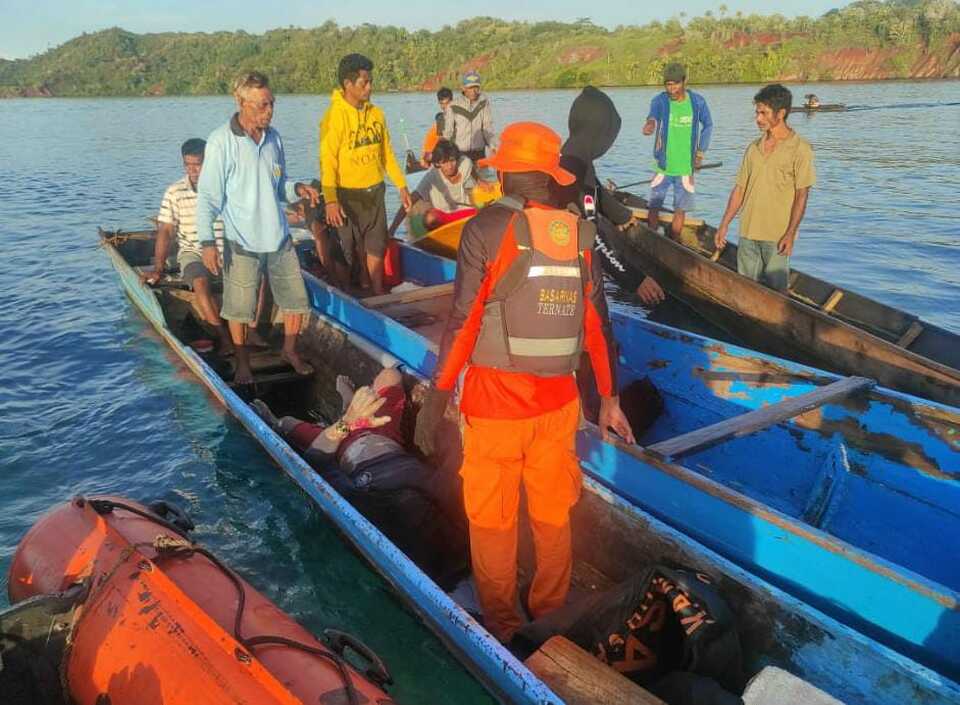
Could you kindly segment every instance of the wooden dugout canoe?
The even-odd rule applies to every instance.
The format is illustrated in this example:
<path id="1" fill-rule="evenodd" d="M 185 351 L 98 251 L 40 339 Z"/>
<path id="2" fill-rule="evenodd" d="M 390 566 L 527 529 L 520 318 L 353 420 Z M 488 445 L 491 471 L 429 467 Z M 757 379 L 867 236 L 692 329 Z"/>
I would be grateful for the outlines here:
<path id="1" fill-rule="evenodd" d="M 602 444 L 589 426 L 580 434 L 579 449 L 587 475 L 585 496 L 574 512 L 578 584 L 601 586 L 626 578 L 635 567 L 663 558 L 703 568 L 715 576 L 739 618 L 750 668 L 775 662 L 849 703 L 954 702 L 960 695 L 956 682 L 960 630 L 956 589 L 921 574 L 955 551 L 945 542 L 958 533 L 934 520 L 956 521 L 955 477 L 902 467 L 893 451 L 879 467 L 860 465 L 883 446 L 860 447 L 857 440 L 883 441 L 884 416 L 903 414 L 903 427 L 916 429 L 916 442 L 902 450 L 938 458 L 956 458 L 955 413 L 894 394 L 873 392 L 812 409 L 812 414 L 769 427 L 748 439 L 723 441 L 719 436 L 678 463 L 665 461 L 662 443 L 770 403 L 786 402 L 841 379 L 648 323 L 617 317 L 618 335 L 633 331 L 634 337 L 621 341 L 626 351 L 645 344 L 662 353 L 623 363 L 625 378 L 653 371 L 668 400 L 666 419 L 647 449 Z M 148 263 L 153 250 L 149 232 L 104 242 L 128 294 L 174 351 L 365 556 L 484 683 L 505 702 L 557 702 L 556 695 L 499 646 L 261 422 L 211 367 L 188 347 L 192 309 L 188 296 L 142 286 L 134 267 Z M 319 371 L 312 382 L 267 390 L 267 400 L 290 413 L 334 404 L 334 375 L 346 369 L 359 380 L 370 379 L 382 364 L 402 363 L 415 401 L 422 392 L 423 376 L 431 372 L 453 264 L 404 247 L 401 256 L 407 278 L 429 288 L 361 302 L 307 275 L 308 289 L 316 312 L 304 334 L 305 348 Z M 864 548 L 834 534 L 862 540 L 893 515 L 888 503 L 911 492 L 941 507 L 922 527 L 938 533 L 940 559 L 926 547 L 927 564 L 914 570 L 876 553 L 889 534 Z M 768 505 L 744 491 L 779 497 Z M 870 496 L 887 498 L 871 516 Z M 891 685 L 881 693 L 873 688 L 879 678 Z M 767 480 L 759 490 L 749 486 L 758 478 Z M 855 529 L 861 520 L 868 526 L 864 534 Z M 784 473 L 794 481 L 784 492 Z M 824 445 L 839 434 L 837 446 Z"/>
<path id="2" fill-rule="evenodd" d="M 805 106 L 807 105 L 794 106 L 791 108 L 790 113 L 805 113 L 828 112 L 843 112 L 847 110 L 847 106 L 844 104 L 821 104 L 816 107 Z"/>
<path id="3" fill-rule="evenodd" d="M 869 376 L 883 386 L 954 406 L 960 406 L 960 336 L 908 313 L 794 269 L 785 295 L 739 275 L 736 270 L 737 247 L 731 243 L 718 255 L 713 243 L 715 228 L 693 218 L 682 232 L 679 242 L 639 226 L 623 234 L 611 233 L 623 243 L 617 250 L 659 281 L 667 291 L 749 346 L 768 353 L 823 367 L 839 373 Z M 644 216 L 647 202 L 629 193 L 618 193 L 622 201 Z"/>

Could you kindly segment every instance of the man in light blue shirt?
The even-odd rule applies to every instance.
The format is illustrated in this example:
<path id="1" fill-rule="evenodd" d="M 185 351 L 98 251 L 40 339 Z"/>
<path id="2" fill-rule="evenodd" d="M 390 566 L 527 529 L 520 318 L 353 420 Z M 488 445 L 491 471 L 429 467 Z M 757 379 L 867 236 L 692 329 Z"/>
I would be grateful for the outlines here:
<path id="1" fill-rule="evenodd" d="M 204 264 L 213 273 L 218 273 L 220 263 L 214 237 L 213 223 L 219 215 L 224 225 L 223 275 L 224 289 L 221 315 L 227 322 L 236 351 L 235 383 L 245 384 L 253 381 L 246 344 L 248 325 L 255 320 L 258 294 L 262 272 L 266 269 L 273 296 L 281 310 L 284 322 L 284 343 L 281 355 L 300 374 L 311 374 L 313 370 L 297 353 L 296 344 L 303 317 L 310 309 L 302 276 L 282 203 L 308 197 L 314 206 L 319 201 L 319 192 L 311 186 L 287 181 L 283 146 L 279 133 L 271 127 L 274 99 L 266 76 L 255 71 L 239 77 L 233 90 L 239 108 L 229 122 L 213 131 L 207 141 L 205 160 L 197 188 L 196 221 Z"/>

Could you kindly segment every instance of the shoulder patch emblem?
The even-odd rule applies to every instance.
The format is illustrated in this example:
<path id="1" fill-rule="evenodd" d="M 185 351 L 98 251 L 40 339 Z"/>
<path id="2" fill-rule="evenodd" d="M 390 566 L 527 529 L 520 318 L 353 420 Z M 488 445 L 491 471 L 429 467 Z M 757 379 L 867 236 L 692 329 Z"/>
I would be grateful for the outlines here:
<path id="1" fill-rule="evenodd" d="M 548 228 L 548 232 L 551 239 L 555 244 L 561 247 L 565 247 L 570 243 L 571 235 L 569 226 L 566 222 L 559 220 L 550 221 Z"/>

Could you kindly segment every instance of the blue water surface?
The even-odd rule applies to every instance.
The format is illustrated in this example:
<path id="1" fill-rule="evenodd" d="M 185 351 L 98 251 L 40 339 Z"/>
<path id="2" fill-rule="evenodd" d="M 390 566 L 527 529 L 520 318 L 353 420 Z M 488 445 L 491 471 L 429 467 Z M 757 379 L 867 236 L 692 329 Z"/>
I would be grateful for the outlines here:
<path id="1" fill-rule="evenodd" d="M 233 102 L 225 97 L 90 100 L 24 99 L 0 101 L 0 363 L 0 603 L 5 600 L 6 571 L 17 542 L 43 511 L 75 494 L 109 492 L 141 499 L 168 498 L 187 506 L 198 523 L 197 536 L 281 606 L 315 631 L 330 626 L 352 631 L 380 652 L 397 677 L 396 698 L 403 703 L 484 703 L 492 701 L 445 650 L 276 469 L 260 449 L 179 364 L 124 297 L 105 255 L 97 249 L 96 227 L 140 228 L 157 209 L 164 186 L 180 177 L 179 143 L 192 136 L 204 136 L 230 116 Z M 814 89 L 823 101 L 862 105 L 863 111 L 791 117 L 792 125 L 815 146 L 818 176 L 794 258 L 795 266 L 960 332 L 960 234 L 955 203 L 960 187 L 960 82 L 796 85 L 797 96 Z M 718 222 L 742 152 L 754 135 L 751 98 L 757 86 L 703 87 L 717 125 L 708 161 L 723 161 L 721 168 L 700 173 L 697 215 Z M 600 175 L 623 184 L 650 176 L 652 143 L 640 131 L 653 89 L 611 89 L 623 117 L 621 138 L 600 164 Z M 310 179 L 317 171 L 317 122 L 329 99 L 325 96 L 279 96 L 274 121 L 284 138 L 291 175 Z M 497 123 L 529 118 L 546 122 L 564 135 L 572 91 L 514 92 L 493 95 Z M 392 125 L 395 152 L 419 145 L 436 109 L 433 95 L 424 93 L 376 96 Z M 387 191 L 390 213 L 398 204 L 395 190 Z"/>

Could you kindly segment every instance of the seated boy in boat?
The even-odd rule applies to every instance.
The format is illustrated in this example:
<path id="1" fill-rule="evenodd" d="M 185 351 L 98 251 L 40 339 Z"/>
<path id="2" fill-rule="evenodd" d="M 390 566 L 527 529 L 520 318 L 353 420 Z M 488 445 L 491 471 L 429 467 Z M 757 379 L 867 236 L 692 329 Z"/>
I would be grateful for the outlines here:
<path id="1" fill-rule="evenodd" d="M 411 227 L 418 229 L 433 230 L 443 225 L 473 216 L 477 211 L 472 199 L 472 194 L 477 182 L 474 164 L 469 158 L 461 154 L 455 144 L 446 140 L 439 140 L 431 152 L 433 166 L 423 177 L 411 196 L 410 218 L 418 221 Z M 407 209 L 400 207 L 389 230 L 391 237 L 407 213 Z"/>
<path id="2" fill-rule="evenodd" d="M 436 94 L 438 103 L 440 110 L 435 116 L 433 124 L 426 134 L 422 147 L 422 155 L 420 163 L 424 168 L 428 168 L 433 164 L 432 155 L 433 150 L 438 142 L 443 131 L 444 121 L 444 114 L 453 99 L 453 95 L 451 89 L 447 87 L 441 87 Z"/>
<path id="3" fill-rule="evenodd" d="M 806 100 L 804 106 L 807 109 L 816 109 L 820 107 L 820 100 L 816 95 L 811 93 L 805 96 Z"/>
<path id="4" fill-rule="evenodd" d="M 373 523 L 444 589 L 450 590 L 467 571 L 468 559 L 465 520 L 461 518 L 459 475 L 427 466 L 405 449 L 400 423 L 407 400 L 400 373 L 389 367 L 377 375 L 370 386 L 355 389 L 347 376 L 338 376 L 336 385 L 343 402 L 343 416 L 331 425 L 314 424 L 288 415 L 278 419 L 262 400 L 254 400 L 251 405 L 266 423 L 287 440 L 345 498 Z"/>
<path id="5" fill-rule="evenodd" d="M 163 275 L 166 264 L 171 241 L 175 240 L 177 248 L 176 260 L 179 267 L 181 280 L 195 292 L 198 305 L 205 322 L 218 332 L 220 354 L 233 352 L 233 345 L 226 326 L 219 313 L 219 307 L 212 292 L 212 281 L 219 278 L 206 267 L 203 261 L 196 223 L 197 184 L 203 163 L 206 144 L 205 139 L 191 138 L 184 142 L 181 147 L 184 176 L 169 186 L 165 191 L 157 219 L 157 230 L 154 271 L 141 274 L 142 280 L 152 285 L 157 283 Z M 217 249 L 223 255 L 223 220 L 217 219 L 214 223 L 214 232 Z"/>

